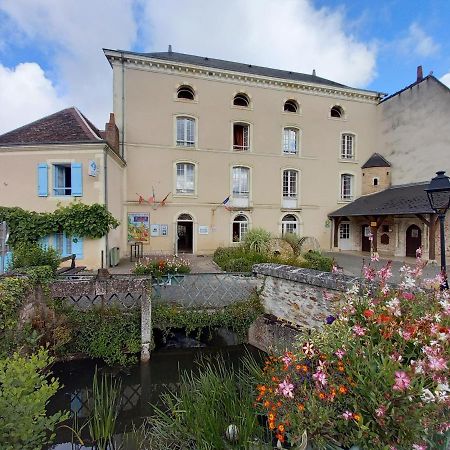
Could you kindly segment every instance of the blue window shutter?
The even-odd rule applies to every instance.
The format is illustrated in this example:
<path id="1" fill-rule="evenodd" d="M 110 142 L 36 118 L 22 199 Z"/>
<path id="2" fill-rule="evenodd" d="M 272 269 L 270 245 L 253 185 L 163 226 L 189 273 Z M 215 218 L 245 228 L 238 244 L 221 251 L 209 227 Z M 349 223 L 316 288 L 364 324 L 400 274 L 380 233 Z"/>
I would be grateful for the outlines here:
<path id="1" fill-rule="evenodd" d="M 42 163 L 38 164 L 38 196 L 43 197 L 47 197 L 48 195 L 48 167 L 47 163 Z"/>
<path id="2" fill-rule="evenodd" d="M 41 237 L 38 241 L 38 245 L 42 248 L 47 250 L 49 247 L 49 236 L 44 236 L 46 237 Z"/>
<path id="3" fill-rule="evenodd" d="M 5 256 L 5 270 L 8 270 L 12 263 L 13 258 L 13 254 L 10 250 L 10 252 L 7 252 Z"/>
<path id="4" fill-rule="evenodd" d="M 83 259 L 83 238 L 77 237 L 73 237 L 72 240 L 72 253 L 76 255 L 76 259 L 78 260 Z"/>
<path id="5" fill-rule="evenodd" d="M 72 196 L 80 197 L 83 195 L 82 180 L 82 164 L 80 163 L 72 163 L 71 166 L 71 180 Z"/>

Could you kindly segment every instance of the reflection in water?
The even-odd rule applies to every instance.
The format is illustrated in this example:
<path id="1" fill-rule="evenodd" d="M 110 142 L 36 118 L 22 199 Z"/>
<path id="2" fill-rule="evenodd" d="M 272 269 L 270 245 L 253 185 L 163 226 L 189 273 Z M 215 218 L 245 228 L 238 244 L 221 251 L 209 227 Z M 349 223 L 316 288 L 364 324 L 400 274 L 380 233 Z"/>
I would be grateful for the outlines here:
<path id="1" fill-rule="evenodd" d="M 120 370 L 108 367 L 98 361 L 86 360 L 55 364 L 53 371 L 63 386 L 53 398 L 49 407 L 50 414 L 60 410 L 70 411 L 71 419 L 65 424 L 74 428 L 73 420 L 76 415 L 78 422 L 78 428 L 84 425 L 90 411 L 90 400 L 92 396 L 92 379 L 97 365 L 100 374 L 109 374 L 120 379 L 122 384 L 122 395 L 120 411 L 117 423 L 116 431 L 120 434 L 131 430 L 133 425 L 139 425 L 143 418 L 152 414 L 152 405 L 158 405 L 160 396 L 164 392 L 175 391 L 179 385 L 179 379 L 180 371 L 198 371 L 200 360 L 207 358 L 213 361 L 219 357 L 223 357 L 227 364 L 237 367 L 241 359 L 249 352 L 257 358 L 261 357 L 260 352 L 252 346 L 244 345 L 235 346 L 174 349 L 164 349 L 153 351 L 150 364 L 140 364 Z M 72 433 L 68 427 L 61 427 L 57 429 L 56 444 L 50 449 L 65 450 L 76 450 L 90 448 L 72 445 Z M 88 426 L 82 432 L 83 440 L 88 438 Z"/>

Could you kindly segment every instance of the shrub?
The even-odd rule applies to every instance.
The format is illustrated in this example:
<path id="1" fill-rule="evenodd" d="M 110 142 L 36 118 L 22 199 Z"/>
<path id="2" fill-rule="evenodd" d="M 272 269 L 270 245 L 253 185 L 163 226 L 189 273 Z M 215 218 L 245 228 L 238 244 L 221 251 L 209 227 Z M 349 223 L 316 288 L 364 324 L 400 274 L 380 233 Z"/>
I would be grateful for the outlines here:
<path id="1" fill-rule="evenodd" d="M 296 256 L 297 257 L 301 255 L 303 245 L 304 241 L 305 243 L 306 237 L 301 237 L 294 233 L 287 233 L 283 235 L 282 239 L 290 245 L 293 251 L 295 257 Z"/>
<path id="2" fill-rule="evenodd" d="M 333 263 L 333 259 L 323 255 L 319 252 L 311 250 L 303 255 L 304 259 L 308 262 L 307 267 L 312 269 L 317 270 L 328 272 L 332 271 Z"/>
<path id="3" fill-rule="evenodd" d="M 54 378 L 48 378 L 44 371 L 54 360 L 42 349 L 30 357 L 23 357 L 16 353 L 10 358 L 0 360 L 0 448 L 7 450 L 35 450 L 51 442 L 54 436 L 53 432 L 56 425 L 68 417 L 60 412 L 50 416 L 46 416 L 46 407 L 50 398 L 59 390 L 59 382 Z"/>
<path id="4" fill-rule="evenodd" d="M 150 275 L 156 278 L 160 278 L 167 275 L 183 274 L 190 273 L 190 262 L 180 257 L 157 259 L 153 259 L 146 257 L 137 262 L 132 272 L 136 275 Z"/>
<path id="5" fill-rule="evenodd" d="M 267 253 L 269 246 L 271 238 L 271 234 L 267 231 L 262 228 L 255 228 L 248 230 L 245 234 L 244 239 L 242 245 L 245 249 L 258 253 Z"/>
<path id="6" fill-rule="evenodd" d="M 36 244 L 28 243 L 20 243 L 14 247 L 13 255 L 12 268 L 17 269 L 41 266 L 46 266 L 51 267 L 52 271 L 55 273 L 60 264 L 60 256 L 56 250 L 52 248 L 45 249 Z"/>

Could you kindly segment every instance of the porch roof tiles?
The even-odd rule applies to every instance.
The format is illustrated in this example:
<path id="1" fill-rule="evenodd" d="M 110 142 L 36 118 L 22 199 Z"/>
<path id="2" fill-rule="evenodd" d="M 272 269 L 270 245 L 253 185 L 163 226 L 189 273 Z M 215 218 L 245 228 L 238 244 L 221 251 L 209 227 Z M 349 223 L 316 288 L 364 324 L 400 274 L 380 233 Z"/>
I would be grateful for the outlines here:
<path id="1" fill-rule="evenodd" d="M 354 216 L 372 216 L 395 215 L 424 214 L 434 213 L 430 206 L 425 190 L 428 184 L 426 181 L 421 183 L 393 186 L 380 192 L 360 197 L 354 201 L 335 211 L 329 214 L 329 217 Z"/>

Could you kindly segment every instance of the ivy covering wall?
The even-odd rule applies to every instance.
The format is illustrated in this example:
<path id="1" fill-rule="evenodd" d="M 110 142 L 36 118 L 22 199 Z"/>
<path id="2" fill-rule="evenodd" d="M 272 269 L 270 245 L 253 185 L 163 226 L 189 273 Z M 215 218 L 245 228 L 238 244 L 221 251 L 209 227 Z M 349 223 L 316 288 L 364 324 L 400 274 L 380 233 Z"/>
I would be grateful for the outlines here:
<path id="1" fill-rule="evenodd" d="M 10 230 L 10 235 L 9 244 L 13 247 L 20 242 L 36 242 L 41 238 L 57 232 L 64 232 L 69 236 L 76 236 L 82 238 L 98 239 L 104 236 L 111 230 L 117 227 L 119 223 L 106 208 L 105 205 L 98 204 L 86 205 L 82 203 L 76 202 L 65 206 L 60 206 L 53 212 L 40 212 L 28 211 L 18 207 L 0 207 L 0 222 L 6 221 Z"/>

